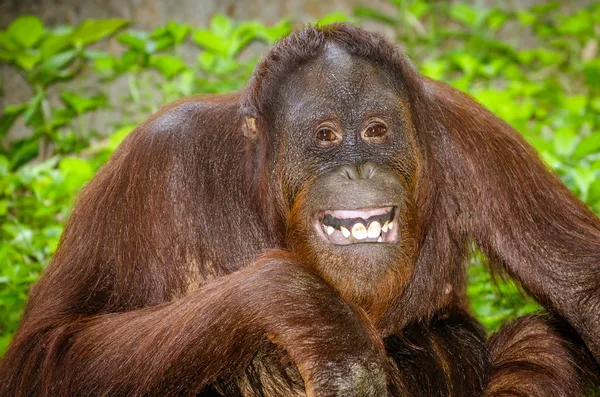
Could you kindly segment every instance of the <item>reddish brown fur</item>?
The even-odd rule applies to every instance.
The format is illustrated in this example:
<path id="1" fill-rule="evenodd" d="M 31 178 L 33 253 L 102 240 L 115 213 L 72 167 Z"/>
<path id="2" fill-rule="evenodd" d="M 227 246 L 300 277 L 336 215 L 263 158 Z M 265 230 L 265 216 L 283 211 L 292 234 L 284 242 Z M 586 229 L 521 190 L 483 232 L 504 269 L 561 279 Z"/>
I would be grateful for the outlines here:
<path id="1" fill-rule="evenodd" d="M 600 221 L 550 172 L 517 132 L 467 96 L 442 83 L 424 78 L 383 38 L 346 24 L 319 28 L 308 27 L 280 41 L 258 65 L 250 82 L 239 94 L 191 98 L 166 107 L 135 130 L 79 197 L 53 261 L 31 292 L 21 325 L 0 367 L 0 396 L 75 395 L 328 396 L 435 395 L 470 396 L 500 396 L 576 396 L 597 371 L 593 358 L 600 359 Z M 278 154 L 269 151 L 269 118 L 274 94 L 282 78 L 318 55 L 327 43 L 337 43 L 354 56 L 368 59 L 395 76 L 410 115 L 419 162 L 410 166 L 397 159 L 398 169 L 414 168 L 411 181 L 404 181 L 412 200 L 404 217 L 410 220 L 410 247 L 402 253 L 411 270 L 382 283 L 380 296 L 364 308 L 344 296 L 352 284 L 331 285 L 319 275 L 307 253 L 289 249 L 299 242 L 285 232 L 288 201 L 299 199 L 286 184 L 275 187 L 268 167 Z M 465 264 L 473 238 L 490 259 L 515 278 L 552 313 L 553 321 L 532 317 L 512 323 L 486 346 L 481 328 L 467 313 Z M 256 117 L 257 142 L 243 137 L 244 117 Z M 559 331 L 564 318 L 574 332 Z M 198 279 L 196 291 L 189 285 Z"/>
<path id="2" fill-rule="evenodd" d="M 485 397 L 518 396 L 543 397 L 548 396 L 565 397 L 586 395 L 586 387 L 590 385 L 585 380 L 597 380 L 597 369 L 582 345 L 574 331 L 567 326 L 549 318 L 530 315 L 521 318 L 504 327 L 500 332 L 493 336 L 490 342 L 492 373 L 489 385 L 485 393 Z"/>

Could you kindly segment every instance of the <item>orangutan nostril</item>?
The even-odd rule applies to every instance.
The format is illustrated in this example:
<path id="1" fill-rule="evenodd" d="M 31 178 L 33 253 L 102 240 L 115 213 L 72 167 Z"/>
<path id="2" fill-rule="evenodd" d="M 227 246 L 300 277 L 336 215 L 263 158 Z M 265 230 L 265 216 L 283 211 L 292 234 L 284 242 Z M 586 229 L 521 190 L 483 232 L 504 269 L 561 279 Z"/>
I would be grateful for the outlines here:
<path id="1" fill-rule="evenodd" d="M 359 179 L 358 171 L 357 171 L 356 167 L 352 166 L 343 166 L 341 170 L 342 171 L 342 175 L 350 180 L 355 180 Z"/>

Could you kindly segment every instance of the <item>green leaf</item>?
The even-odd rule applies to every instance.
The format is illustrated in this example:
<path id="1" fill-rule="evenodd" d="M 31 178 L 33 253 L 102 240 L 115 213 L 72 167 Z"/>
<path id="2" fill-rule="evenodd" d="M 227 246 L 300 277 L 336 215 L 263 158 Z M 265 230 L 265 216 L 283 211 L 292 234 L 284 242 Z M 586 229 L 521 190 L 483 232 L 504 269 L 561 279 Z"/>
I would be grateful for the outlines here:
<path id="1" fill-rule="evenodd" d="M 369 7 L 358 6 L 354 10 L 354 14 L 359 17 L 367 18 L 382 22 L 391 25 L 396 25 L 399 23 L 398 20 Z"/>
<path id="2" fill-rule="evenodd" d="M 552 149 L 552 145 L 549 141 L 542 138 L 538 136 L 528 136 L 530 135 L 526 136 L 527 140 L 538 152 L 551 151 Z"/>
<path id="3" fill-rule="evenodd" d="M 207 52 L 203 52 L 199 54 L 197 59 L 199 64 L 203 69 L 207 71 L 211 71 L 215 65 L 216 63 L 216 55 L 213 53 Z"/>
<path id="4" fill-rule="evenodd" d="M 596 178 L 591 184 L 588 191 L 588 200 L 599 201 L 600 199 L 600 179 Z"/>
<path id="5" fill-rule="evenodd" d="M 46 96 L 46 92 L 41 91 L 34 97 L 29 101 L 28 106 L 24 113 L 24 117 L 26 125 L 31 126 L 37 125 L 41 124 L 43 119 L 41 106 L 42 102 Z"/>
<path id="6" fill-rule="evenodd" d="M 160 51 L 173 46 L 175 44 L 175 40 L 165 26 L 163 26 L 153 31 L 149 36 L 150 40 L 155 51 Z"/>
<path id="7" fill-rule="evenodd" d="M 288 19 L 284 19 L 275 25 L 270 27 L 265 27 L 257 32 L 257 36 L 264 40 L 269 44 L 272 44 L 290 32 L 292 27 L 290 22 Z"/>
<path id="8" fill-rule="evenodd" d="M 139 51 L 133 49 L 129 49 L 122 55 L 120 59 L 116 60 L 117 62 L 117 68 L 120 70 L 135 70 L 146 65 L 141 58 L 140 60 L 140 55 Z"/>
<path id="9" fill-rule="evenodd" d="M 189 26 L 185 24 L 179 23 L 173 21 L 169 21 L 166 26 L 167 29 L 171 35 L 174 40 L 176 44 L 180 44 L 187 36 L 190 30 Z"/>
<path id="10" fill-rule="evenodd" d="M 563 53 L 556 51 L 549 50 L 541 48 L 537 48 L 536 52 L 539 59 L 543 64 L 548 66 L 551 65 L 560 64 L 564 60 L 565 56 Z"/>
<path id="11" fill-rule="evenodd" d="M 2 49 L 0 49 L 0 61 L 8 62 L 12 61 L 14 57 L 13 54 L 9 52 Z"/>
<path id="12" fill-rule="evenodd" d="M 554 135 L 554 149 L 557 154 L 564 156 L 569 156 L 573 151 L 578 140 L 578 136 L 571 128 L 565 127 L 557 130 Z"/>
<path id="13" fill-rule="evenodd" d="M 0 155 L 0 176 L 6 177 L 8 175 L 9 171 L 9 161 L 7 157 L 3 155 Z M 7 180 L 5 179 L 4 179 L 2 180 Z"/>
<path id="14" fill-rule="evenodd" d="M 349 17 L 347 15 L 342 12 L 332 12 L 334 13 L 330 13 L 319 19 L 318 19 L 316 23 L 320 25 L 324 25 L 337 22 L 346 22 L 350 21 Z"/>
<path id="15" fill-rule="evenodd" d="M 596 153 L 600 153 L 600 133 L 595 133 L 583 139 L 577 146 L 572 156 L 574 160 L 579 160 L 588 155 Z"/>
<path id="16" fill-rule="evenodd" d="M 191 96 L 193 93 L 195 82 L 195 72 L 191 70 L 186 70 L 180 74 L 179 79 L 178 87 L 180 92 L 185 96 Z"/>
<path id="17" fill-rule="evenodd" d="M 422 18 L 431 10 L 432 6 L 425 1 L 412 1 L 407 3 L 407 12 L 413 15 L 416 19 L 420 20 Z"/>
<path id="18" fill-rule="evenodd" d="M 224 55 L 228 55 L 229 46 L 227 41 L 220 37 L 219 37 L 212 32 L 207 30 L 197 30 L 193 32 L 193 40 L 199 45 L 205 49 L 211 51 Z"/>
<path id="19" fill-rule="evenodd" d="M 34 74 L 33 79 L 38 80 L 44 84 L 46 84 L 56 79 L 65 78 L 65 72 L 68 73 L 64 68 L 74 60 L 77 53 L 73 50 L 58 54 L 48 59 L 42 63 Z"/>
<path id="20" fill-rule="evenodd" d="M 14 123 L 17 118 L 24 112 L 27 107 L 27 104 L 21 104 L 19 105 L 11 105 L 6 108 L 3 113 L 0 117 L 0 137 L 3 137 L 10 129 Z"/>
<path id="21" fill-rule="evenodd" d="M 15 63 L 26 71 L 31 71 L 39 63 L 41 59 L 41 55 L 37 51 L 31 50 L 25 50 L 16 54 L 15 59 Z"/>
<path id="22" fill-rule="evenodd" d="M 12 237 L 11 243 L 18 247 L 27 249 L 31 247 L 32 243 L 33 235 L 33 231 L 28 227 L 24 225 L 20 224 L 4 224 L 2 228 L 8 234 Z"/>
<path id="23" fill-rule="evenodd" d="M 529 11 L 525 10 L 520 10 L 516 12 L 517 17 L 519 21 L 522 25 L 529 26 L 533 25 L 537 20 L 537 18 L 535 14 Z"/>
<path id="24" fill-rule="evenodd" d="M 457 53 L 453 58 L 456 63 L 463 72 L 467 75 L 473 75 L 477 70 L 479 66 L 479 60 L 470 54 L 466 53 Z"/>
<path id="25" fill-rule="evenodd" d="M 600 58 L 596 59 L 588 62 L 587 61 L 584 67 L 586 83 L 591 87 L 600 87 Z"/>
<path id="26" fill-rule="evenodd" d="M 596 179 L 595 171 L 579 166 L 572 170 L 572 175 L 575 182 L 580 192 L 580 196 L 583 200 L 587 199 L 589 193 L 589 189 L 592 184 Z"/>
<path id="27" fill-rule="evenodd" d="M 159 55 L 153 55 L 150 60 L 150 65 L 155 67 L 168 79 L 170 79 L 178 73 L 186 68 L 184 61 L 179 58 L 172 55 L 164 54 Z"/>
<path id="28" fill-rule="evenodd" d="M 115 72 L 118 63 L 116 59 L 111 54 L 107 54 L 104 56 L 93 58 L 93 62 L 94 68 L 98 73 L 104 76 L 112 76 Z"/>
<path id="29" fill-rule="evenodd" d="M 262 38 L 268 41 L 266 28 L 261 24 L 257 22 L 252 22 L 248 23 L 241 23 L 234 31 L 231 36 L 227 41 L 228 42 L 227 57 L 234 57 L 251 42 L 257 39 Z"/>
<path id="30" fill-rule="evenodd" d="M 53 32 L 47 35 L 39 47 L 40 53 L 41 51 L 42 58 L 47 59 L 59 53 L 66 48 L 70 46 L 73 42 L 73 38 L 71 32 L 67 32 L 58 34 Z"/>
<path id="31" fill-rule="evenodd" d="M 505 23 L 509 17 L 507 13 L 500 9 L 496 8 L 489 12 L 486 18 L 486 25 L 494 32 L 501 28 Z"/>
<path id="32" fill-rule="evenodd" d="M 594 22 L 591 16 L 587 10 L 582 10 L 572 15 L 566 16 L 559 15 L 557 19 L 556 29 L 562 34 L 575 36 L 582 35 L 586 37 L 591 37 L 594 33 Z"/>
<path id="33" fill-rule="evenodd" d="M 159 27 L 155 29 L 150 33 L 149 37 L 150 37 L 153 39 L 155 39 L 166 36 L 170 36 L 170 34 L 166 26 L 159 26 Z"/>
<path id="34" fill-rule="evenodd" d="M 170 37 L 163 37 L 157 39 L 153 41 L 154 50 L 150 52 L 149 50 L 149 53 L 161 51 L 166 49 L 172 46 L 174 42 L 172 38 Z"/>
<path id="35" fill-rule="evenodd" d="M 230 18 L 222 14 L 216 14 L 211 20 L 210 26 L 210 30 L 217 36 L 223 38 L 228 38 L 233 31 L 233 24 Z"/>
<path id="36" fill-rule="evenodd" d="M 88 19 L 75 28 L 72 35 L 75 42 L 78 46 L 84 46 L 105 38 L 113 34 L 128 24 L 128 21 L 123 19 L 106 19 L 102 20 L 94 19 Z"/>
<path id="37" fill-rule="evenodd" d="M 111 152 L 115 150 L 121 143 L 126 137 L 130 133 L 135 129 L 135 125 L 125 125 L 117 130 L 114 134 L 111 135 L 108 142 L 107 147 Z"/>
<path id="38" fill-rule="evenodd" d="M 76 193 L 84 184 L 90 180 L 94 173 L 94 171 L 91 165 L 88 161 L 79 158 L 71 157 L 67 157 L 60 161 L 59 168 L 64 177 L 63 186 L 66 192 Z"/>
<path id="39" fill-rule="evenodd" d="M 541 2 L 530 7 L 530 10 L 537 15 L 542 16 L 548 15 L 551 12 L 558 9 L 560 6 L 560 1 L 556 0 L 548 0 L 550 1 Z"/>
<path id="40" fill-rule="evenodd" d="M 99 94 L 94 96 L 88 97 L 81 96 L 72 92 L 66 91 L 61 92 L 61 98 L 65 104 L 73 109 L 77 114 L 81 114 L 89 111 L 107 107 L 109 103 L 105 94 Z"/>
<path id="41" fill-rule="evenodd" d="M 15 19 L 7 29 L 7 33 L 18 43 L 25 48 L 31 48 L 41 39 L 44 34 L 44 28 L 42 23 L 38 17 L 31 15 L 24 15 Z"/>
<path id="42" fill-rule="evenodd" d="M 16 104 L 8 105 L 4 110 L 3 114 L 10 114 L 8 115 L 20 114 L 28 107 L 28 103 L 23 103 L 19 104 Z"/>
<path id="43" fill-rule="evenodd" d="M 251 29 L 247 29 L 244 27 L 239 27 L 235 32 L 232 39 L 229 42 L 228 52 L 227 57 L 231 58 L 235 58 L 248 44 L 255 40 L 259 38 L 259 32 Z"/>
<path id="44" fill-rule="evenodd" d="M 583 95 L 572 95 L 564 98 L 566 99 L 562 102 L 565 110 L 566 110 L 570 113 L 577 116 L 581 116 L 585 113 L 586 107 L 588 100 L 587 96 Z"/>
<path id="45" fill-rule="evenodd" d="M 53 108 L 52 114 L 50 118 L 47 122 L 53 129 L 67 125 L 72 122 L 73 118 L 76 116 L 76 112 L 70 108 L 67 107 L 63 108 Z"/>
<path id="46" fill-rule="evenodd" d="M 448 68 L 448 65 L 446 61 L 439 60 L 435 59 L 431 59 L 422 63 L 420 69 L 423 74 L 431 78 L 436 79 L 442 79 Z"/>
<path id="47" fill-rule="evenodd" d="M 38 154 L 39 146 L 39 140 L 35 139 L 31 140 L 26 139 L 15 143 L 11 146 L 10 165 L 11 169 L 15 169 L 34 158 Z"/>
<path id="48" fill-rule="evenodd" d="M 90 60 L 93 60 L 106 57 L 113 56 L 111 52 L 103 50 L 92 49 L 90 48 L 86 48 L 82 53 L 83 58 Z"/>
<path id="49" fill-rule="evenodd" d="M 557 156 L 552 153 L 548 151 L 546 151 L 541 153 L 541 156 L 544 162 L 551 168 L 555 170 L 559 168 L 562 164 L 560 160 Z"/>
<path id="50" fill-rule="evenodd" d="M 19 50 L 19 44 L 5 31 L 0 31 L 0 47 L 5 49 L 11 52 Z"/>
<path id="51" fill-rule="evenodd" d="M 450 14 L 451 18 L 469 27 L 471 27 L 475 25 L 478 19 L 478 15 L 474 8 L 468 4 L 464 3 L 456 3 L 451 5 L 450 10 Z"/>
<path id="52" fill-rule="evenodd" d="M 147 32 L 136 30 L 131 30 L 126 32 L 125 32 L 118 35 L 117 40 L 121 43 L 131 48 L 141 51 L 145 52 L 149 42 L 152 41 L 149 36 Z"/>

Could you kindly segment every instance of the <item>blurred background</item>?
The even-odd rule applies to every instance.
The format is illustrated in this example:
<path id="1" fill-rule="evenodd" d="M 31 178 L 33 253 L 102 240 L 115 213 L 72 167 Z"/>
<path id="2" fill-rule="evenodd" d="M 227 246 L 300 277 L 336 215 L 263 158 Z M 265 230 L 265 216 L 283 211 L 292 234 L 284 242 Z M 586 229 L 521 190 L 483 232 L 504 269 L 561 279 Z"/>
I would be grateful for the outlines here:
<path id="1" fill-rule="evenodd" d="M 600 214 L 600 61 L 598 54 L 600 31 L 600 2 L 591 0 L 555 1 L 526 0 L 514 1 L 330 0 L 253 0 L 244 2 L 229 0 L 4 0 L 0 5 L 0 357 L 17 326 L 28 291 L 53 254 L 77 192 L 89 180 L 129 132 L 163 104 L 186 95 L 235 91 L 245 84 L 257 60 L 278 38 L 306 22 L 319 23 L 348 20 L 386 35 L 404 50 L 423 74 L 448 82 L 471 95 L 524 134 L 549 166 L 556 171 L 572 191 Z M 469 269 L 469 291 L 473 312 L 491 332 L 507 320 L 539 307 L 501 274 L 489 275 L 483 257 L 475 250 Z"/>

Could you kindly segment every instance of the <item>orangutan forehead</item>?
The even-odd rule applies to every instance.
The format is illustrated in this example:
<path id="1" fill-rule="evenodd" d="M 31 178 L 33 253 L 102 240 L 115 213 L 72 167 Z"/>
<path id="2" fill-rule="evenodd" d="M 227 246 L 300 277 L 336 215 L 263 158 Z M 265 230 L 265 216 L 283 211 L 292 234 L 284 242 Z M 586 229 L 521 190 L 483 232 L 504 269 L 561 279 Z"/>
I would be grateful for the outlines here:
<path id="1" fill-rule="evenodd" d="M 351 54 L 345 49 L 334 43 L 328 43 L 322 54 L 310 62 L 297 73 L 298 82 L 310 92 L 317 88 L 323 92 L 329 93 L 332 99 L 349 100 L 356 100 L 358 96 L 364 95 L 365 90 L 368 90 L 369 86 L 380 86 L 385 80 L 384 71 L 379 68 L 370 60 Z"/>
<path id="2" fill-rule="evenodd" d="M 352 54 L 338 45 L 330 43 L 325 48 L 324 52 L 316 58 L 299 67 L 287 77 L 280 88 L 277 103 L 288 112 L 293 112 L 299 108 L 314 107 L 341 108 L 358 110 L 367 106 L 379 108 L 383 107 L 398 106 L 398 93 L 395 85 L 388 71 L 378 67 L 375 62 Z"/>

